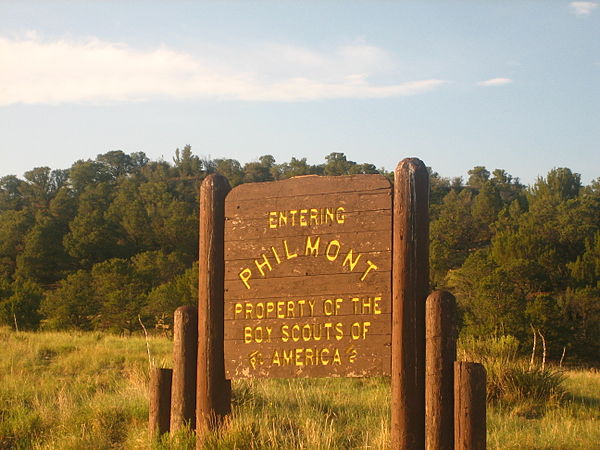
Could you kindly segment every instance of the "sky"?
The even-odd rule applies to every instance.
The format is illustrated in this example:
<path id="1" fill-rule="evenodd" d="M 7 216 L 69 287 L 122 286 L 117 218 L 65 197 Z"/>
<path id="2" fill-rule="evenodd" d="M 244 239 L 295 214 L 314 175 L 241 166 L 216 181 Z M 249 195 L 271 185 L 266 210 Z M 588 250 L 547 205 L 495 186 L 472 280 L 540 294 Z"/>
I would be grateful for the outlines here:
<path id="1" fill-rule="evenodd" d="M 0 0 L 0 176 L 23 173 L 35 167 L 68 168 L 73 162 L 113 150 L 144 151 L 151 159 L 173 160 L 175 149 L 190 144 L 194 153 L 205 158 L 233 158 L 245 163 L 271 153 L 279 163 L 302 157 L 319 165 L 330 152 L 342 152 L 350 160 L 392 170 L 404 157 L 418 157 L 444 177 L 466 176 L 473 166 L 504 169 L 528 185 L 555 167 L 567 167 L 580 174 L 585 184 L 600 176 L 600 1 L 591 1 L 353 1 L 92 1 L 82 0 L 52 1 Z"/>

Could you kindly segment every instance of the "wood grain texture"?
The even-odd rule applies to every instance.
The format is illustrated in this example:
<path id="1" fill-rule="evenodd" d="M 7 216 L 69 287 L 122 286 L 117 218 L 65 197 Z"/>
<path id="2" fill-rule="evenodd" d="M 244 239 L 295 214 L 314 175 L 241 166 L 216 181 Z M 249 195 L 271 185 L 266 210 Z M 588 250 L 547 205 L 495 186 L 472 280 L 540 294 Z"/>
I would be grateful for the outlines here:
<path id="1" fill-rule="evenodd" d="M 232 378 L 262 376 L 336 376 L 364 374 L 380 375 L 389 374 L 391 246 L 391 191 L 389 181 L 380 175 L 356 175 L 344 177 L 301 177 L 270 183 L 259 183 L 237 186 L 227 197 L 225 211 L 225 364 L 227 376 Z M 334 368 L 320 364 L 305 366 L 279 366 L 270 364 L 275 350 L 301 348 L 291 342 L 283 342 L 282 327 L 296 323 L 324 326 L 331 321 L 323 310 L 323 304 L 329 299 L 344 298 L 336 313 L 349 332 L 352 322 L 370 322 L 366 342 L 353 342 L 358 355 L 354 364 L 345 363 Z M 257 305 L 282 301 L 303 302 L 314 301 L 316 310 L 310 317 L 234 317 L 236 305 Z M 365 314 L 363 310 L 353 310 L 351 298 L 381 297 L 379 306 L 381 314 Z M 269 326 L 273 331 L 270 342 L 244 341 L 244 329 Z M 255 352 L 268 353 L 267 363 L 252 368 L 249 355 Z M 350 336 L 345 336 L 343 351 L 348 350 Z M 387 362 L 373 363 L 376 355 Z"/>
<path id="2" fill-rule="evenodd" d="M 219 426 L 224 416 L 229 414 L 231 406 L 231 384 L 225 377 L 223 345 L 224 265 L 224 250 L 223 246 L 224 230 L 224 208 L 225 198 L 230 189 L 229 184 L 225 178 L 219 175 L 210 175 L 203 182 L 200 189 L 199 289 L 197 392 L 196 411 L 197 447 L 201 446 L 206 432 Z"/>
<path id="3" fill-rule="evenodd" d="M 172 370 L 164 368 L 152 368 L 150 372 L 149 395 L 149 430 L 151 435 L 155 436 L 159 436 L 170 431 L 170 410 L 171 392 Z"/>
<path id="4" fill-rule="evenodd" d="M 486 371 L 482 364 L 467 362 L 454 362 L 454 396 L 455 406 L 454 410 L 455 438 L 455 450 L 485 450 L 486 446 Z"/>
<path id="5" fill-rule="evenodd" d="M 195 430 L 196 422 L 196 382 L 198 343 L 198 311 L 196 307 L 190 306 L 183 306 L 176 309 L 174 313 L 173 360 L 172 390 L 171 397 L 171 432 L 187 426 Z"/>
<path id="6" fill-rule="evenodd" d="M 427 450 L 452 450 L 454 446 L 454 364 L 456 358 L 456 323 L 455 316 L 456 302 L 453 295 L 445 291 L 435 291 L 429 295 L 426 301 L 426 377 L 425 382 L 426 428 L 426 440 L 425 445 Z"/>
<path id="7" fill-rule="evenodd" d="M 392 281 L 392 361 L 391 365 L 392 407 L 391 437 L 393 449 L 423 449 L 425 442 L 425 391 L 424 387 L 425 363 L 425 333 L 424 329 L 425 301 L 428 291 L 429 266 L 428 261 L 429 232 L 428 227 L 428 206 L 429 184 L 427 169 L 423 162 L 415 158 L 407 158 L 400 162 L 395 170 L 395 176 L 393 206 L 393 249 L 392 264 L 393 268 Z"/>

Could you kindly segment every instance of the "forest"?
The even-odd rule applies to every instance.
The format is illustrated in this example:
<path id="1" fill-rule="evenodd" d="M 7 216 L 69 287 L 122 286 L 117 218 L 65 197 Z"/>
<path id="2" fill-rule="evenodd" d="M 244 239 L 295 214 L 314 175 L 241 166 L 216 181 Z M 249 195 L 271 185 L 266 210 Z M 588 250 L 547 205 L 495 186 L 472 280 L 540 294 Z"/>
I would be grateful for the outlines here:
<path id="1" fill-rule="evenodd" d="M 175 150 L 172 161 L 151 160 L 142 152 L 110 151 L 91 160 L 78 160 L 69 169 L 33 168 L 21 178 L 10 174 L 0 178 L 0 323 L 18 330 L 101 330 L 130 334 L 144 327 L 168 330 L 175 307 L 197 302 L 198 188 L 205 175 L 217 172 L 227 177 L 233 187 L 241 183 L 277 180 L 306 174 L 331 175 L 381 173 L 393 181 L 393 174 L 372 164 L 349 161 L 343 153 L 330 153 L 322 164 L 312 165 L 304 158 L 278 164 L 270 154 L 243 165 L 234 159 L 207 159 L 194 155 L 190 146 Z M 445 178 L 430 168 L 430 289 L 448 289 L 458 298 L 460 338 L 496 335 L 517 337 L 524 352 L 531 348 L 534 335 L 543 337 L 549 359 L 585 363 L 600 362 L 600 177 L 584 186 L 579 175 L 566 168 L 555 168 L 528 187 L 504 170 L 477 166 L 468 171 L 468 178 Z"/>

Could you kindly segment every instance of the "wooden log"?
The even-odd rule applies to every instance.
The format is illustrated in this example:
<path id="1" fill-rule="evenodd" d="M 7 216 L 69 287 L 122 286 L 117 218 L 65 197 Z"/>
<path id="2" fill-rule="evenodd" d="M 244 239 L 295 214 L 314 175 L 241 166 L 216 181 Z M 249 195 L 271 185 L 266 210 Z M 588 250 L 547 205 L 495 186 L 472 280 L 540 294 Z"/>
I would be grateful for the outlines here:
<path id="1" fill-rule="evenodd" d="M 482 364 L 468 362 L 454 362 L 454 397 L 455 401 L 454 414 L 455 431 L 454 436 L 455 450 L 485 450 L 486 446 L 486 371 Z"/>
<path id="2" fill-rule="evenodd" d="M 427 296 L 429 275 L 428 254 L 429 239 L 428 210 L 429 179 L 427 169 L 423 162 L 415 158 L 406 158 L 396 166 L 393 201 L 392 312 L 392 374 L 391 378 L 392 392 L 392 428 L 391 433 L 392 449 L 423 449 L 425 441 L 425 392 L 424 383 L 425 361 L 425 300 Z"/>
<path id="3" fill-rule="evenodd" d="M 177 308 L 174 314 L 173 370 L 171 405 L 171 432 L 186 426 L 196 429 L 196 383 L 198 340 L 198 311 L 196 307 L 190 306 L 184 306 Z"/>
<path id="4" fill-rule="evenodd" d="M 164 368 L 152 368 L 150 372 L 150 385 L 149 392 L 150 396 L 149 413 L 149 430 L 151 435 L 155 436 L 159 436 L 170 431 L 170 408 L 171 394 L 172 370 Z"/>
<path id="5" fill-rule="evenodd" d="M 425 428 L 426 432 L 425 445 L 427 450 L 450 450 L 454 448 L 454 362 L 456 358 L 456 327 L 455 316 L 456 302 L 453 295 L 445 291 L 435 291 L 429 295 L 426 301 L 426 360 L 425 401 L 426 411 Z"/>
<path id="6" fill-rule="evenodd" d="M 224 416 L 230 412 L 231 404 L 231 382 L 225 379 L 224 364 L 224 210 L 225 198 L 230 189 L 229 183 L 225 177 L 213 174 L 208 176 L 203 182 L 200 189 L 199 287 L 198 344 L 197 388 L 196 416 L 197 446 L 200 447 L 207 432 L 218 427 Z"/>

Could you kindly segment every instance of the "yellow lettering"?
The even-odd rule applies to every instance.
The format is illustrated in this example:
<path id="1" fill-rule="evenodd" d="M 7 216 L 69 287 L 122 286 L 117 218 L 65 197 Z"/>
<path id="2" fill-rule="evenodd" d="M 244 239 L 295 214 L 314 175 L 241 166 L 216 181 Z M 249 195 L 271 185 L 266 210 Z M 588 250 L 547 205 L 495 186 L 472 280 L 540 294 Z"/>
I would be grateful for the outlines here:
<path id="1" fill-rule="evenodd" d="M 271 211 L 273 212 L 269 212 L 268 216 L 269 228 L 274 229 L 272 228 L 277 228 L 277 212 L 275 211 Z"/>
<path id="2" fill-rule="evenodd" d="M 382 300 L 381 296 L 378 296 L 374 298 L 374 314 L 382 314 L 382 312 L 380 302 Z"/>
<path id="3" fill-rule="evenodd" d="M 329 243 L 326 250 L 326 256 L 329 261 L 335 261 L 338 257 L 341 245 L 340 245 L 339 241 L 335 240 L 333 240 L 329 242 Z M 332 255 L 330 251 L 333 248 L 335 248 L 335 253 Z"/>
<path id="4" fill-rule="evenodd" d="M 289 325 L 282 325 L 281 327 L 281 331 L 282 335 L 281 340 L 284 342 L 288 342 L 289 338 Z"/>
<path id="5" fill-rule="evenodd" d="M 298 211 L 296 210 L 290 210 L 289 212 L 291 216 L 292 220 L 291 226 L 295 226 L 295 217 Z"/>
<path id="6" fill-rule="evenodd" d="M 343 224 L 345 220 L 345 215 L 342 213 L 346 210 L 344 208 L 340 206 L 341 207 L 336 208 L 336 222 L 339 224 Z"/>
<path id="7" fill-rule="evenodd" d="M 305 256 L 309 256 L 309 254 L 313 256 L 318 256 L 318 252 L 320 243 L 320 235 L 313 244 L 309 235 L 306 239 Z"/>
<path id="8" fill-rule="evenodd" d="M 320 356 L 321 364 L 324 365 L 328 365 L 330 361 L 326 356 L 328 356 L 330 352 L 329 349 L 325 348 L 323 349 L 322 350 Z"/>
<path id="9" fill-rule="evenodd" d="M 292 326 L 291 333 L 292 340 L 297 343 L 300 339 L 300 326 L 297 324 L 296 324 Z"/>
<path id="10" fill-rule="evenodd" d="M 297 253 L 294 253 L 290 254 L 288 247 L 287 240 L 283 240 L 284 250 L 285 248 L 286 257 L 288 260 L 294 258 L 298 256 Z"/>
<path id="11" fill-rule="evenodd" d="M 256 266 L 263 277 L 265 277 L 265 273 L 263 270 L 264 267 L 268 267 L 269 271 L 271 271 L 272 267 L 270 263 L 265 254 L 263 254 L 262 257 L 264 261 L 265 262 L 259 263 L 258 260 L 254 261 Z"/>
<path id="12" fill-rule="evenodd" d="M 280 366 L 281 364 L 281 363 L 278 352 L 279 351 L 275 350 L 272 357 L 272 365 L 276 366 Z"/>
<path id="13" fill-rule="evenodd" d="M 261 302 L 260 302 L 255 305 L 255 315 L 257 319 L 263 319 L 264 317 L 265 311 L 264 304 Z"/>
<path id="14" fill-rule="evenodd" d="M 234 309 L 234 318 L 238 318 L 236 317 L 243 312 L 243 304 L 241 303 L 236 303 Z"/>
<path id="15" fill-rule="evenodd" d="M 245 326 L 244 329 L 244 341 L 246 344 L 252 342 L 252 328 L 248 326 Z"/>
<path id="16" fill-rule="evenodd" d="M 376 265 L 369 260 L 367 260 L 368 267 L 367 268 L 364 272 L 360 279 L 362 281 L 364 281 L 368 273 L 372 270 L 377 270 L 378 268 Z"/>
<path id="17" fill-rule="evenodd" d="M 248 289 L 250 289 L 250 285 L 249 285 L 248 281 L 251 277 L 251 271 L 249 268 L 245 268 L 239 273 L 239 277 L 246 287 Z"/>
<path id="18" fill-rule="evenodd" d="M 286 316 L 287 318 L 291 318 L 295 317 L 295 305 L 294 301 L 288 301 L 286 307 L 287 305 Z"/>
<path id="19" fill-rule="evenodd" d="M 334 351 L 333 360 L 332 364 L 336 364 L 341 365 L 341 358 L 339 350 L 336 348 Z"/>
<path id="20" fill-rule="evenodd" d="M 280 212 L 279 215 L 279 222 L 278 222 L 280 227 L 283 225 L 287 225 L 287 220 L 288 220 L 286 212 Z"/>
<path id="21" fill-rule="evenodd" d="M 314 365 L 313 360 L 313 349 L 309 348 L 308 348 L 304 350 L 305 360 L 305 364 L 308 365 Z"/>
<path id="22" fill-rule="evenodd" d="M 300 226 L 308 226 L 308 224 L 306 216 L 308 212 L 308 210 L 306 209 L 301 209 L 300 212 Z"/>
<path id="23" fill-rule="evenodd" d="M 369 297 L 365 297 L 367 298 L 363 298 L 362 305 L 362 314 L 371 314 L 371 307 L 372 309 L 371 298 Z"/>
<path id="24" fill-rule="evenodd" d="M 347 264 L 350 271 L 353 271 L 358 262 L 361 257 L 361 254 L 358 254 L 354 260 L 352 259 L 353 255 L 353 251 L 354 250 L 350 249 L 347 254 L 342 264 L 342 266 L 346 265 Z"/>
<path id="25" fill-rule="evenodd" d="M 271 247 L 271 250 L 278 264 L 282 263 L 281 262 L 281 260 L 275 248 L 273 247 Z"/>
<path id="26" fill-rule="evenodd" d="M 318 225 L 318 223 L 319 211 L 316 209 L 315 208 L 311 208 L 310 211 L 310 225 Z"/>
<path id="27" fill-rule="evenodd" d="M 340 341 L 343 337 L 343 324 L 341 323 L 336 323 L 335 326 L 336 335 L 335 336 L 336 340 Z"/>
<path id="28" fill-rule="evenodd" d="M 325 223 L 333 223 L 334 219 L 334 214 L 333 209 L 330 208 L 326 208 L 325 215 Z"/>
<path id="29" fill-rule="evenodd" d="M 296 348 L 295 351 L 295 365 L 298 366 L 303 366 L 304 364 L 302 360 L 302 354 L 304 350 L 305 349 L 300 348 Z"/>

